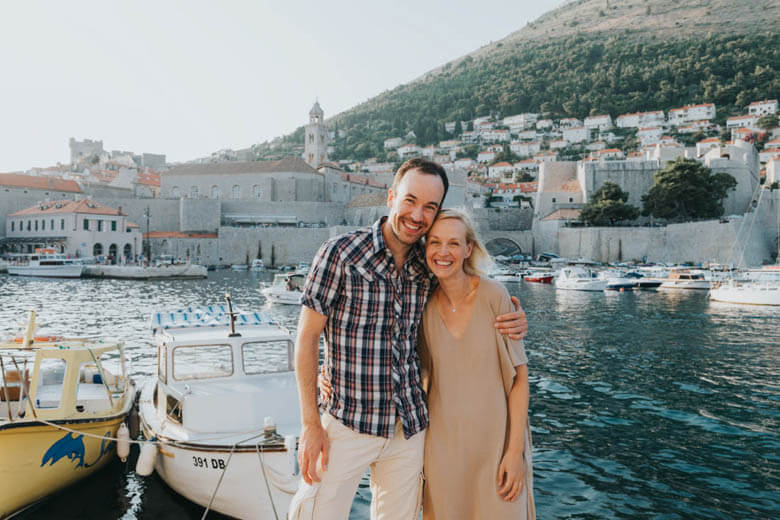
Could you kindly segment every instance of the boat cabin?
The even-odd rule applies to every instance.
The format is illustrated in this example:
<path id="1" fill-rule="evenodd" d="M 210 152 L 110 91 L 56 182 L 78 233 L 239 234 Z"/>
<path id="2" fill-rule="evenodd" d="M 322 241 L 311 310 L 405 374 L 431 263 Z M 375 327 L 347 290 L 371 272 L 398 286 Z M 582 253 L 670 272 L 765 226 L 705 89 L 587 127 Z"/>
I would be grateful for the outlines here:
<path id="1" fill-rule="evenodd" d="M 295 382 L 293 375 L 293 336 L 289 331 L 266 316 L 258 313 L 236 313 L 235 333 L 231 332 L 227 305 L 208 306 L 153 313 L 152 326 L 158 349 L 158 379 L 155 400 L 158 415 L 176 423 L 188 431 L 231 432 L 263 428 L 265 416 L 272 416 L 280 430 L 297 431 L 299 420 Z"/>
<path id="2" fill-rule="evenodd" d="M 39 418 L 49 420 L 91 419 L 97 416 L 104 416 L 107 411 L 122 407 L 121 399 L 127 384 L 126 369 L 124 361 L 124 346 L 122 342 L 95 343 L 88 340 L 80 340 L 51 337 L 43 337 L 29 346 L 23 348 L 22 341 L 0 344 L 0 419 L 11 421 Z"/>

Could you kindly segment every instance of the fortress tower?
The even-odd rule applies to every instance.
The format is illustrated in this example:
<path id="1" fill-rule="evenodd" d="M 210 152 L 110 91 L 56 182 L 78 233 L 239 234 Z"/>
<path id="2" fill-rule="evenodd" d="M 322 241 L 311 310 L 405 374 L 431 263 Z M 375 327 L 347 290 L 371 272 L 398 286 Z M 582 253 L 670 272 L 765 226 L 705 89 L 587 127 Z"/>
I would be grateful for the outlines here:
<path id="1" fill-rule="evenodd" d="M 327 129 L 324 125 L 324 113 L 318 102 L 316 101 L 309 113 L 310 119 L 309 124 L 305 126 L 304 143 L 304 152 L 303 159 L 311 166 L 316 169 L 320 167 L 327 159 L 328 134 Z"/>

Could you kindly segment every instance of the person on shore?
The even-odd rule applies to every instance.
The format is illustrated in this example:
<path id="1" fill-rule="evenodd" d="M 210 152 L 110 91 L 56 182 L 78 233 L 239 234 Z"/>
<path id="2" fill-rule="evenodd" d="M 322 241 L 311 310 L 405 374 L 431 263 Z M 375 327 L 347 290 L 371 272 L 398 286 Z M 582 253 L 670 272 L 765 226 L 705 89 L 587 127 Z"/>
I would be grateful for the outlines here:
<path id="1" fill-rule="evenodd" d="M 440 165 L 424 159 L 413 159 L 400 166 L 388 195 L 389 214 L 369 227 L 328 240 L 317 253 L 304 288 L 295 349 L 295 366 L 302 417 L 302 428 L 298 451 L 302 482 L 291 504 L 290 518 L 346 519 L 361 476 L 371 467 L 371 518 L 416 518 L 421 504 L 423 452 L 429 417 L 422 384 L 416 344 L 424 306 L 435 285 L 431 272 L 426 268 L 421 240 L 440 210 L 448 188 L 447 174 Z M 317 404 L 317 377 L 319 338 L 324 331 L 326 340 L 326 372 L 333 389 L 321 418 Z M 502 333 L 523 337 L 527 326 L 522 310 L 498 316 L 495 325 Z"/>
<path id="2" fill-rule="evenodd" d="M 522 342 L 497 334 L 493 326 L 496 317 L 512 309 L 509 293 L 503 285 L 484 276 L 482 268 L 489 260 L 489 255 L 480 241 L 470 220 L 464 213 L 445 209 L 440 212 L 426 238 L 426 262 L 439 283 L 424 310 L 422 332 L 419 336 L 419 351 L 430 416 L 425 444 L 424 469 L 425 479 L 423 520 L 442 520 L 501 519 L 528 520 L 536 518 L 533 495 L 531 440 L 528 418 L 529 394 L 527 359 Z"/>

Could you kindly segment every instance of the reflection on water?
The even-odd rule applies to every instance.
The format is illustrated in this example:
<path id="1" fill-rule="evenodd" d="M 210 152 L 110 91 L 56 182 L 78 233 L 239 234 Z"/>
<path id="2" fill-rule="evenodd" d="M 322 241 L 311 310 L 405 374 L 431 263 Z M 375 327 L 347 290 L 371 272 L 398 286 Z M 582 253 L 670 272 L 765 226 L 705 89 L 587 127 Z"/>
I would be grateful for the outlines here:
<path id="1" fill-rule="evenodd" d="M 534 436 L 535 488 L 538 518 L 585 518 L 602 519 L 777 518 L 780 514 L 780 349 L 776 344 L 780 323 L 780 309 L 709 303 L 705 291 L 598 293 L 559 291 L 548 285 L 507 283 L 507 287 L 523 301 L 531 328 L 525 345 L 529 355 L 531 398 L 530 419 Z M 156 372 L 156 354 L 147 325 L 152 309 L 219 302 L 228 290 L 238 308 L 265 308 L 293 329 L 299 309 L 294 306 L 267 306 L 258 290 L 258 280 L 271 280 L 269 273 L 210 272 L 208 280 L 144 282 L 97 280 L 57 281 L 0 277 L 0 333 L 15 335 L 26 308 L 36 308 L 47 333 L 117 336 L 125 340 L 133 377 L 141 384 Z M 25 519 L 62 518 L 199 518 L 203 510 L 174 494 L 155 476 L 144 479 L 133 474 L 134 457 L 125 464 L 115 460 L 107 470 L 23 515 Z M 367 519 L 370 494 L 365 478 L 354 503 L 352 518 Z"/>

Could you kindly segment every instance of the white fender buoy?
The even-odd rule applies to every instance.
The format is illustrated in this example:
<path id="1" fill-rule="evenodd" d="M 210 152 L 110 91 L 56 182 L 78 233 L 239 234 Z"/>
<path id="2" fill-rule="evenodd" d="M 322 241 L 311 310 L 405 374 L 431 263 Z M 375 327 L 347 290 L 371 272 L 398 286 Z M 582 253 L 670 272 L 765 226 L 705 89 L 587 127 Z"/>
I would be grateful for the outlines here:
<path id="1" fill-rule="evenodd" d="M 154 470 L 154 464 L 157 453 L 157 444 L 150 442 L 144 443 L 140 451 L 136 467 L 136 474 L 143 476 L 148 476 L 152 474 Z"/>
<path id="2" fill-rule="evenodd" d="M 124 462 L 126 461 L 130 451 L 130 446 L 129 439 L 130 437 L 128 428 L 124 422 L 122 422 L 118 430 L 117 437 L 117 454 L 121 461 Z"/>

